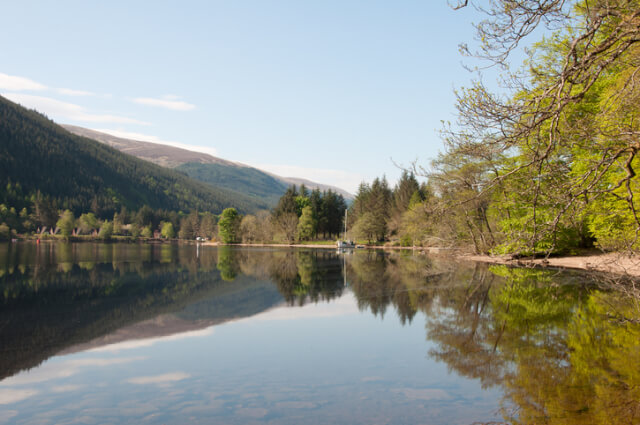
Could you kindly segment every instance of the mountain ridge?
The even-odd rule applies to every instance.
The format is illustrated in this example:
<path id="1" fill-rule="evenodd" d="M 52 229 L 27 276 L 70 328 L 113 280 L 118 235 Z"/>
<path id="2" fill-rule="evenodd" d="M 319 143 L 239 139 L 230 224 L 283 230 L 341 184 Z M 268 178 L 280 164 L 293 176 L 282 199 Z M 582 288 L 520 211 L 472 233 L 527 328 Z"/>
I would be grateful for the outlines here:
<path id="1" fill-rule="evenodd" d="M 125 138 L 86 128 L 67 124 L 61 124 L 62 127 L 75 134 L 92 139 L 139 158 L 162 166 L 186 172 L 189 176 L 196 179 L 215 186 L 219 181 L 208 179 L 203 179 L 202 174 L 211 174 L 207 167 L 210 163 L 218 174 L 223 166 L 238 171 L 240 180 L 248 174 L 256 174 L 255 171 L 275 179 L 282 184 L 284 188 L 278 192 L 281 196 L 289 185 L 304 185 L 310 189 L 331 190 L 341 195 L 347 199 L 353 199 L 354 195 L 343 189 L 335 186 L 319 183 L 306 179 L 295 177 L 285 177 L 239 162 L 224 159 L 205 153 L 164 144 Z M 269 192 L 264 199 L 270 199 L 274 205 L 273 194 Z M 237 190 L 232 186 L 221 185 L 229 190 Z M 191 165 L 200 163 L 199 167 Z"/>

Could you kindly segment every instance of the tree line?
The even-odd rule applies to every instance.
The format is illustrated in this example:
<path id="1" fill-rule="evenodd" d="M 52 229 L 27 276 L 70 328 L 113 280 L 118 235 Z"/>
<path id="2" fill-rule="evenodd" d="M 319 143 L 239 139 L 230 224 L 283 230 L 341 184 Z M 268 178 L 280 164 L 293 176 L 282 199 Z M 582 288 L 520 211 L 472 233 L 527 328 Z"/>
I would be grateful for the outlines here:
<path id="1" fill-rule="evenodd" d="M 314 240 L 325 240 L 337 237 L 341 231 L 346 204 L 344 197 L 330 189 L 322 192 L 318 189 L 308 190 L 303 183 L 299 188 L 295 185 L 290 186 L 272 211 L 261 211 L 255 214 L 250 214 L 242 216 L 234 209 L 230 208 L 223 211 L 219 224 L 220 241 L 227 243 L 239 242 L 248 243 L 262 243 L 279 242 L 290 243 Z"/>
<path id="2" fill-rule="evenodd" d="M 154 209 L 146 204 L 137 210 L 130 210 L 123 206 L 110 216 L 96 204 L 79 214 L 69 209 L 60 209 L 56 199 L 37 192 L 26 199 L 19 184 L 8 183 L 4 191 L 5 195 L 0 204 L 0 241 L 29 235 L 42 238 L 84 239 L 93 238 L 105 240 L 116 239 L 148 239 L 152 238 L 193 240 L 197 239 L 217 241 L 225 243 L 290 243 L 315 239 L 330 239 L 336 237 L 342 228 L 346 202 L 342 196 L 331 190 L 321 192 L 319 189 L 309 190 L 303 185 L 298 188 L 294 185 L 288 188 L 273 210 L 262 210 L 254 214 L 243 215 L 233 207 L 227 208 L 219 215 L 209 211 L 196 211 L 186 212 L 164 209 Z"/>

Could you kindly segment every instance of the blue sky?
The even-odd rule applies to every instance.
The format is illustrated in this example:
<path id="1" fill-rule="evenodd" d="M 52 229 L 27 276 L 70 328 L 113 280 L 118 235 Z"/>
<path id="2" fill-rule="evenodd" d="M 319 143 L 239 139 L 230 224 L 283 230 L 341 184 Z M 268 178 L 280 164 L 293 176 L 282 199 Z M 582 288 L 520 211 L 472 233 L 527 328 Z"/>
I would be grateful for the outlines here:
<path id="1" fill-rule="evenodd" d="M 246 1 L 121 2 L 117 1 L 4 2 L 0 30 L 0 94 L 44 113 L 57 122 L 73 124 L 135 138 L 187 145 L 229 159 L 253 165 L 286 176 L 303 177 L 355 191 L 358 183 L 385 174 L 393 185 L 401 172 L 394 163 L 427 165 L 443 145 L 438 134 L 442 120 L 454 120 L 454 88 L 468 85 L 472 75 L 463 69 L 458 44 L 474 42 L 472 22 L 479 16 L 471 7 L 454 12 L 444 0 L 416 1 Z"/>

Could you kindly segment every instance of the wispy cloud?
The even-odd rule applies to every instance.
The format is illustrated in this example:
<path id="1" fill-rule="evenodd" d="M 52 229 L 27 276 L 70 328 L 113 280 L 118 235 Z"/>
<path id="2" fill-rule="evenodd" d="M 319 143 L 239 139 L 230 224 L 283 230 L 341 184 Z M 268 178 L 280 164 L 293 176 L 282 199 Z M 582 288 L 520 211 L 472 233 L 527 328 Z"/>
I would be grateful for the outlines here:
<path id="1" fill-rule="evenodd" d="M 365 180 L 364 176 L 360 174 L 342 170 L 318 168 L 313 168 L 291 165 L 268 164 L 254 163 L 249 163 L 253 167 L 264 170 L 283 177 L 294 177 L 306 179 L 315 182 L 334 186 L 345 190 L 351 193 L 355 193 L 360 183 Z"/>
<path id="2" fill-rule="evenodd" d="M 132 118 L 108 114 L 97 114 L 88 112 L 84 107 L 76 104 L 60 101 L 52 98 L 19 93 L 2 93 L 3 96 L 26 107 L 31 108 L 48 115 L 57 120 L 74 121 L 97 123 L 109 123 L 126 124 L 149 125 L 149 123 L 138 120 Z"/>
<path id="3" fill-rule="evenodd" d="M 122 138 L 159 144 L 167 145 L 191 151 L 205 153 L 213 156 L 217 156 L 217 150 L 211 147 L 192 145 L 171 141 L 164 140 L 158 137 L 151 135 L 135 132 L 131 132 L 119 130 L 107 129 L 100 129 L 94 128 L 93 130 Z"/>
<path id="4" fill-rule="evenodd" d="M 125 381 L 132 384 L 146 385 L 147 384 L 165 384 L 182 380 L 189 378 L 191 375 L 181 372 L 174 372 L 160 375 L 150 376 L 143 376 L 131 378 Z"/>
<path id="5" fill-rule="evenodd" d="M 5 90 L 15 91 L 30 90 L 44 90 L 48 88 L 44 85 L 24 77 L 14 76 L 2 73 L 0 73 L 0 89 Z"/>
<path id="6" fill-rule="evenodd" d="M 161 98 L 157 98 L 139 97 L 132 100 L 135 103 L 150 106 L 163 108 L 171 110 L 183 111 L 187 111 L 195 109 L 195 105 L 179 100 L 177 100 L 177 97 L 173 95 L 169 95 Z"/>
<path id="7" fill-rule="evenodd" d="M 55 90 L 61 94 L 71 96 L 95 96 L 96 94 L 92 92 L 89 91 L 77 90 L 66 88 L 59 88 Z"/>
<path id="8" fill-rule="evenodd" d="M 67 385 L 52 386 L 51 390 L 54 393 L 63 393 L 76 391 L 84 387 L 81 385 L 74 385 L 71 384 Z"/>
<path id="9" fill-rule="evenodd" d="M 18 374 L 4 380 L 0 383 L 0 391 L 4 391 L 1 387 L 19 385 L 30 385 L 68 377 L 78 374 L 83 368 L 100 367 L 105 367 L 145 360 L 147 358 L 141 356 L 137 357 L 115 358 L 87 358 L 73 359 L 63 362 L 49 362 L 36 369 Z"/>
<path id="10" fill-rule="evenodd" d="M 8 404 L 15 403 L 21 401 L 38 394 L 38 390 L 28 389 L 0 389 L 0 405 L 4 404 Z"/>

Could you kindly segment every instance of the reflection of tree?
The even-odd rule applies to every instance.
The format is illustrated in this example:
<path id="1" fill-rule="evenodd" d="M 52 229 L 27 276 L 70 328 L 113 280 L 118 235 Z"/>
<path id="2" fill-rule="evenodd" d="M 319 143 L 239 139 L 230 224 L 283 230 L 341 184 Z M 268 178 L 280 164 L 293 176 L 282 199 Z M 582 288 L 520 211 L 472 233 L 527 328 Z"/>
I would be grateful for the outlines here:
<path id="1" fill-rule="evenodd" d="M 367 252 L 354 254 L 349 260 L 348 277 L 360 308 L 383 315 L 392 304 L 402 321 L 411 320 L 419 309 L 427 314 L 427 337 L 437 344 L 429 355 L 446 363 L 450 369 L 468 378 L 479 379 L 483 388 L 500 386 L 504 391 L 502 412 L 505 420 L 515 424 L 579 424 L 640 423 L 640 314 L 633 300 L 621 293 L 599 290 L 582 275 L 559 274 L 552 271 L 482 266 L 449 268 L 445 265 L 405 255 L 386 255 Z"/>
<path id="2" fill-rule="evenodd" d="M 431 316 L 427 324 L 428 338 L 438 343 L 439 349 L 432 350 L 430 354 L 434 357 L 445 362 L 463 376 L 481 379 L 483 389 L 501 381 L 504 371 L 504 360 L 495 357 L 495 351 L 503 333 L 503 328 L 494 328 L 488 319 L 490 306 L 489 293 L 494 283 L 495 278 L 485 267 L 476 266 L 471 274 L 455 274 L 455 282 L 442 288 L 438 297 L 438 306 Z"/>
<path id="3" fill-rule="evenodd" d="M 384 316 L 388 305 L 393 304 L 402 323 L 411 322 L 418 310 L 429 311 L 434 298 L 434 288 L 441 277 L 448 274 L 446 262 L 434 263 L 427 257 L 408 254 L 384 254 L 380 252 L 369 251 L 355 253 L 348 263 L 347 273 L 348 278 L 361 310 L 368 309 L 376 315 Z"/>
<path id="4" fill-rule="evenodd" d="M 286 302 L 291 305 L 297 304 L 302 305 L 308 301 L 317 302 L 323 300 L 330 300 L 342 294 L 343 286 L 341 263 L 339 257 L 324 250 L 291 250 L 281 251 L 273 251 L 270 259 L 270 276 L 274 281 Z"/>
<path id="5" fill-rule="evenodd" d="M 233 281 L 236 277 L 240 269 L 240 267 L 237 260 L 237 256 L 235 251 L 232 247 L 228 246 L 221 246 L 218 250 L 218 257 L 217 268 L 220 272 L 221 278 L 226 281 Z"/>
<path id="6" fill-rule="evenodd" d="M 325 250 L 307 251 L 298 250 L 296 253 L 296 259 L 301 282 L 307 290 L 306 295 L 311 302 L 328 301 L 341 296 L 344 288 L 344 283 L 342 271 L 342 263 L 341 258 L 334 254 Z"/>
<path id="7" fill-rule="evenodd" d="M 639 317 L 628 299 L 619 294 L 602 292 L 573 282 L 565 276 L 557 276 L 553 272 L 492 267 L 490 272 L 475 273 L 466 283 L 448 296 L 440 295 L 440 311 L 428 321 L 428 336 L 439 345 L 431 354 L 462 375 L 479 379 L 484 387 L 498 385 L 504 388 L 503 413 L 505 419 L 515 424 L 599 424 L 640 422 L 640 372 L 637 366 L 640 362 L 640 327 L 634 323 L 611 320 L 612 311 L 617 311 L 620 317 Z M 506 279 L 496 279 L 496 275 Z"/>
<path id="8" fill-rule="evenodd" d="M 285 251 L 274 252 L 270 266 L 270 276 L 276 284 L 280 292 L 288 304 L 293 305 L 296 299 L 296 294 L 300 292 L 301 288 L 300 278 L 298 273 L 294 250 L 287 250 Z"/>
<path id="9" fill-rule="evenodd" d="M 386 311 L 386 308 L 391 301 L 391 297 L 394 288 L 389 286 L 396 283 L 385 278 L 385 272 L 388 264 L 387 260 L 383 254 L 371 251 L 367 251 L 361 255 L 354 255 L 349 264 L 352 272 L 349 276 L 351 287 L 356 296 L 360 310 L 370 309 L 375 316 L 379 314 L 383 317 Z"/>

